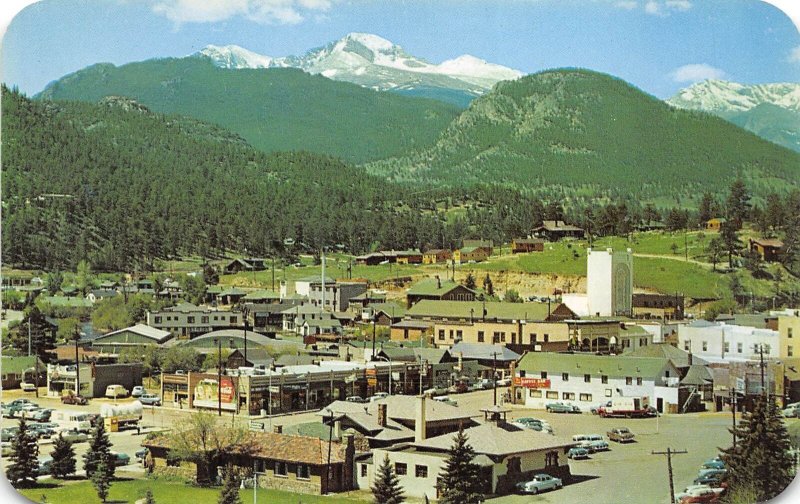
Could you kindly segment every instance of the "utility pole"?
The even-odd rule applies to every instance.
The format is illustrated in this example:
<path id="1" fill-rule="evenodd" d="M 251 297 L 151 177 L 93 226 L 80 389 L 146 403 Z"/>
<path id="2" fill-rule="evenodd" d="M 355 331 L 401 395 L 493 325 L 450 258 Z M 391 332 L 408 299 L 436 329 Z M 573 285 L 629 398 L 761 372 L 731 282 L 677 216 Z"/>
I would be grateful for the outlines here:
<path id="1" fill-rule="evenodd" d="M 737 397 L 736 392 L 732 387 L 730 390 L 730 398 L 732 417 L 732 426 L 733 446 L 734 450 L 736 448 L 737 438 L 735 428 L 736 430 L 736 409 Z"/>
<path id="2" fill-rule="evenodd" d="M 684 454 L 689 453 L 685 450 L 673 450 L 668 447 L 666 451 L 652 451 L 651 454 L 656 455 L 667 455 L 668 469 L 669 482 L 670 492 L 670 502 L 675 502 L 675 495 L 673 477 L 672 456 L 678 454 Z"/>
<path id="3" fill-rule="evenodd" d="M 761 378 L 761 391 L 762 395 L 767 394 L 765 384 L 765 368 L 764 357 L 763 352 L 764 348 L 763 344 L 757 344 L 756 347 L 759 354 L 760 380 Z"/>
<path id="4" fill-rule="evenodd" d="M 245 306 L 242 310 L 243 319 L 244 327 L 244 356 L 245 364 L 247 364 L 247 329 L 248 323 L 249 309 Z"/>
<path id="5" fill-rule="evenodd" d="M 331 414 L 329 429 L 328 449 L 326 469 L 324 494 L 330 493 L 330 487 L 329 489 L 330 479 L 330 468 L 331 454 L 332 438 L 334 422 L 334 412 L 328 408 L 328 410 Z"/>
<path id="6" fill-rule="evenodd" d="M 377 317 L 374 317 L 372 322 L 373 322 L 372 346 L 372 355 L 371 360 L 375 360 L 375 355 L 376 335 L 376 331 Z"/>
<path id="7" fill-rule="evenodd" d="M 496 364 L 496 360 L 497 352 L 493 352 L 493 373 L 492 377 L 493 381 L 493 390 L 494 402 L 494 406 L 497 406 L 497 385 Z"/>
<path id="8" fill-rule="evenodd" d="M 78 345 L 80 333 L 76 327 L 76 332 L 74 336 L 75 350 L 76 375 L 76 389 L 75 394 L 80 396 L 80 369 L 79 354 Z"/>
<path id="9" fill-rule="evenodd" d="M 221 416 L 221 378 L 222 372 L 221 349 L 221 339 L 215 339 L 217 340 L 218 352 L 218 380 L 217 384 L 218 392 L 218 416 Z"/>

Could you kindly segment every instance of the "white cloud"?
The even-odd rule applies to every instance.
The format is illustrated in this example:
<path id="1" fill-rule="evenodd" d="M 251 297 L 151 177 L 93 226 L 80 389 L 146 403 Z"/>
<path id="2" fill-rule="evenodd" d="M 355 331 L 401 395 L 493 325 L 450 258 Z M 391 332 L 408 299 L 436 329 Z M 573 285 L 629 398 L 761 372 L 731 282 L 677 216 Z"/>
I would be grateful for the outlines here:
<path id="1" fill-rule="evenodd" d="M 186 23 L 208 23 L 224 21 L 231 18 L 240 17 L 263 24 L 296 24 L 306 19 L 306 15 L 322 12 L 329 10 L 334 0 L 155 0 L 152 7 L 154 12 L 164 16 L 179 25 Z"/>
<path id="2" fill-rule="evenodd" d="M 709 79 L 723 79 L 726 75 L 724 71 L 704 63 L 700 64 L 687 64 L 676 69 L 670 74 L 674 82 L 680 83 L 693 82 L 697 82 Z"/>
<path id="3" fill-rule="evenodd" d="M 800 46 L 797 46 L 791 50 L 789 55 L 787 59 L 788 62 L 793 63 L 800 63 Z"/>
<path id="4" fill-rule="evenodd" d="M 647 14 L 663 17 L 669 16 L 671 12 L 685 12 L 691 9 L 693 6 L 692 2 L 688 0 L 668 0 L 664 1 L 660 0 L 649 0 L 644 4 L 644 9 Z"/>
<path id="5" fill-rule="evenodd" d="M 614 6 L 621 9 L 628 10 L 633 10 L 637 8 L 638 8 L 638 2 L 631 0 L 623 0 L 615 3 Z"/>

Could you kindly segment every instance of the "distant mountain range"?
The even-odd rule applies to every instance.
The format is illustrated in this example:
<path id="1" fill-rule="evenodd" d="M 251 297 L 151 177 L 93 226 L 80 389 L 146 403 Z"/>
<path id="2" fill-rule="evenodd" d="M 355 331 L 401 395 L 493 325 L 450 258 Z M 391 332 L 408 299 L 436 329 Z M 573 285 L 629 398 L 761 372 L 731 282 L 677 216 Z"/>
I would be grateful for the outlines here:
<path id="1" fill-rule="evenodd" d="M 741 174 L 752 188 L 761 193 L 782 185 L 797 185 L 800 180 L 800 155 L 763 140 L 719 118 L 673 108 L 617 78 L 587 70 L 557 70 L 537 73 L 512 81 L 498 83 L 492 91 L 476 99 L 439 137 L 433 146 L 397 158 L 378 161 L 367 165 L 368 172 L 393 179 L 451 185 L 488 181 L 530 189 L 547 185 L 586 186 L 654 195 L 668 191 L 672 194 L 690 196 L 704 190 L 719 189 Z"/>
<path id="2" fill-rule="evenodd" d="M 432 97 L 465 106 L 475 97 L 484 93 L 499 81 L 516 79 L 522 76 L 521 72 L 468 55 L 463 55 L 439 64 L 433 64 L 407 53 L 399 46 L 377 35 L 362 33 L 352 33 L 325 46 L 311 50 L 302 56 L 273 57 L 261 55 L 235 45 L 219 47 L 211 45 L 190 56 L 209 59 L 218 67 L 229 69 L 294 68 L 313 74 L 319 74 L 334 80 L 349 82 L 378 91 L 391 91 L 418 96 Z"/>
<path id="3" fill-rule="evenodd" d="M 750 85 L 718 80 L 705 80 L 680 91 L 666 102 L 679 108 L 709 112 L 724 118 L 777 144 L 800 151 L 800 83 L 777 83 Z"/>

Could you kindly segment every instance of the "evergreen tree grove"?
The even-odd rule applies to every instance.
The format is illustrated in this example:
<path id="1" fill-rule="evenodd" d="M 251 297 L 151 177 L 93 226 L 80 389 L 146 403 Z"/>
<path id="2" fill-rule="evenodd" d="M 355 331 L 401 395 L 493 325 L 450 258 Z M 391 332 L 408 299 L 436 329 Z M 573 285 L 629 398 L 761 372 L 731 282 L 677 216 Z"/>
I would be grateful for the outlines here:
<path id="1" fill-rule="evenodd" d="M 51 474 L 57 478 L 63 478 L 76 472 L 76 462 L 75 453 L 71 443 L 65 439 L 60 434 L 55 440 L 53 445 L 54 449 L 51 453 L 52 460 L 51 469 Z"/>
<path id="2" fill-rule="evenodd" d="M 371 488 L 375 504 L 398 504 L 403 503 L 405 499 L 397 477 L 387 455 L 378 469 L 378 473 Z"/>
<path id="3" fill-rule="evenodd" d="M 35 482 L 38 470 L 38 446 L 36 442 L 36 438 L 31 434 L 24 419 L 19 421 L 19 427 L 17 432 L 12 441 L 11 448 L 12 452 L 9 458 L 11 462 L 7 465 L 6 472 L 6 476 L 13 486 L 23 486 Z"/>
<path id="4" fill-rule="evenodd" d="M 792 472 L 793 462 L 789 453 L 790 440 L 779 411 L 774 401 L 770 401 L 763 395 L 757 399 L 752 413 L 745 414 L 742 420 L 732 432 L 736 435 L 737 445 L 724 451 L 722 458 L 728 470 L 727 475 L 730 493 L 745 492 L 753 494 L 757 502 L 768 501 L 780 494 L 792 482 L 793 476 Z"/>
<path id="5" fill-rule="evenodd" d="M 461 429 L 457 435 L 454 443 L 449 451 L 449 455 L 440 477 L 439 482 L 440 504 L 479 504 L 485 498 L 482 492 L 484 487 L 484 480 L 479 465 L 472 463 L 475 453 L 471 446 L 467 444 L 468 438 Z"/>

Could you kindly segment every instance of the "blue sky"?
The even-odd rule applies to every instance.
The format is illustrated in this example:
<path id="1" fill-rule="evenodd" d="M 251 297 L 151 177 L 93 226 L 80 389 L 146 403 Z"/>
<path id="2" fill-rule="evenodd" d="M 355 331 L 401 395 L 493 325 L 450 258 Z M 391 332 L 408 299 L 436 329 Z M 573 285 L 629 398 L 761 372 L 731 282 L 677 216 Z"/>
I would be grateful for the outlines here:
<path id="1" fill-rule="evenodd" d="M 466 53 L 529 73 L 556 67 L 583 67 L 614 74 L 663 99 L 696 81 L 712 77 L 747 83 L 788 81 L 800 83 L 800 38 L 797 28 L 781 10 L 757 0 L 390 0 L 44 0 L 23 10 L 10 24 L 2 46 L 2 80 L 31 95 L 42 90 L 47 83 L 96 62 L 120 64 L 157 57 L 184 56 L 210 45 L 235 44 L 269 56 L 300 54 L 354 31 L 374 33 L 401 45 L 408 52 L 436 63 Z"/>

